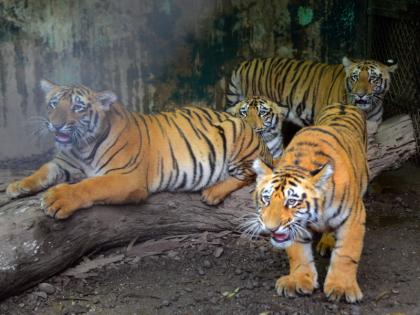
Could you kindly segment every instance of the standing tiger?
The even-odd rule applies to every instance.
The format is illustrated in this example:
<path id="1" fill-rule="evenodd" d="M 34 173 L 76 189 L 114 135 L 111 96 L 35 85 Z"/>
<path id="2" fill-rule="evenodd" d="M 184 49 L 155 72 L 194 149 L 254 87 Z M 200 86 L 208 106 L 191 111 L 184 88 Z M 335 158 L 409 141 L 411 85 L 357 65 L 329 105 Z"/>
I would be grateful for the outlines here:
<path id="1" fill-rule="evenodd" d="M 208 204 L 218 204 L 230 193 L 252 182 L 256 178 L 251 163 L 258 157 L 271 164 L 271 156 L 266 147 L 250 126 L 241 120 L 226 113 L 219 113 L 207 108 L 187 107 L 171 112 L 165 112 L 154 115 L 144 115 L 127 111 L 113 92 L 108 91 L 96 92 L 84 86 L 60 86 L 42 79 L 41 86 L 45 93 L 48 105 L 48 117 L 44 124 L 54 136 L 58 152 L 54 159 L 29 176 L 8 186 L 7 193 L 11 198 L 35 193 L 48 188 L 41 200 L 41 204 L 47 215 L 60 219 L 67 218 L 79 209 L 89 207 L 95 204 L 117 204 L 142 201 L 152 193 L 162 191 L 195 191 L 202 190 L 202 200 Z"/>
<path id="2" fill-rule="evenodd" d="M 278 165 L 274 170 L 258 159 L 254 164 L 254 168 L 257 173 L 257 183 L 254 197 L 258 213 L 249 223 L 252 231 L 257 229 L 271 233 L 271 243 L 276 247 L 285 249 L 289 257 L 290 274 L 277 279 L 276 288 L 278 293 L 290 297 L 300 294 L 311 294 L 318 285 L 317 274 L 312 254 L 311 241 L 314 232 L 335 232 L 336 241 L 324 286 L 324 292 L 330 300 L 338 301 L 344 295 L 346 300 L 353 303 L 362 299 L 362 293 L 357 282 L 357 269 L 362 251 L 365 228 L 365 210 L 362 198 L 366 190 L 368 181 L 368 171 L 366 159 L 366 127 L 364 113 L 353 105 L 332 105 L 323 108 L 316 118 L 314 126 L 304 128 L 298 132 L 287 147 Z"/>
<path id="3" fill-rule="evenodd" d="M 333 65 L 301 60 L 272 57 L 264 59 L 255 59 L 241 63 L 237 69 L 232 72 L 227 98 L 227 110 L 232 113 L 237 114 L 249 103 L 249 99 L 242 102 L 246 97 L 259 96 L 265 96 L 288 110 L 284 114 L 286 118 L 300 125 L 313 125 L 314 118 L 323 106 L 337 102 L 352 104 L 365 111 L 367 116 L 369 133 L 375 132 L 382 121 L 383 109 L 383 99 L 390 86 L 390 76 L 397 68 L 396 64 L 389 66 L 373 60 L 364 60 L 352 61 L 345 56 L 341 64 Z M 274 107 L 273 112 L 277 111 Z"/>

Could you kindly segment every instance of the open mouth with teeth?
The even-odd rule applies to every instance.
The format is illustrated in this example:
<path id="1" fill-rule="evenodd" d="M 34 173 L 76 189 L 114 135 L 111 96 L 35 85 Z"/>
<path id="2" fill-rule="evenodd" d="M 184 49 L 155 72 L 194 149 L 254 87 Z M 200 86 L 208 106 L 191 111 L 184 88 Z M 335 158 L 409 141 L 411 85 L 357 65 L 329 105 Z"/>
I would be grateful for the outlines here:
<path id="1" fill-rule="evenodd" d="M 277 243 L 283 243 L 288 241 L 291 240 L 291 237 L 289 233 L 272 233 L 271 236 L 273 241 Z"/>
<path id="2" fill-rule="evenodd" d="M 55 134 L 55 138 L 56 142 L 58 142 L 62 144 L 67 144 L 71 142 L 71 138 L 70 134 L 61 132 L 56 132 Z"/>
<path id="3" fill-rule="evenodd" d="M 358 99 L 359 100 L 355 100 L 355 103 L 359 108 L 364 109 L 369 108 L 371 104 L 370 103 L 368 100 Z"/>

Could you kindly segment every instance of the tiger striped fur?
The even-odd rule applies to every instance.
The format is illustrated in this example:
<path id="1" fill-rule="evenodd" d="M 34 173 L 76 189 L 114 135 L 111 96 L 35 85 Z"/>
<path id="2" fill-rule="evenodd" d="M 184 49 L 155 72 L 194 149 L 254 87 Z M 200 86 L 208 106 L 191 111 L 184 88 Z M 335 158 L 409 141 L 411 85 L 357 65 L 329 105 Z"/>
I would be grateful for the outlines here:
<path id="1" fill-rule="evenodd" d="M 54 136 L 58 152 L 54 159 L 29 176 L 8 186 L 7 194 L 13 198 L 35 193 L 49 188 L 42 198 L 42 205 L 47 215 L 60 219 L 67 218 L 79 209 L 89 207 L 95 204 L 117 204 L 142 201 L 150 194 L 161 191 L 202 191 L 202 200 L 209 204 L 218 204 L 230 193 L 252 182 L 256 178 L 251 164 L 258 156 L 271 164 L 271 155 L 263 142 L 245 122 L 226 113 L 219 113 L 208 108 L 192 107 L 185 107 L 172 112 L 165 112 L 154 115 L 144 115 L 127 111 L 112 91 L 96 92 L 84 86 L 59 86 L 43 79 L 41 86 L 46 93 L 48 105 L 48 118 L 44 124 Z"/>
<path id="2" fill-rule="evenodd" d="M 335 104 L 323 108 L 316 118 L 314 126 L 304 128 L 295 135 L 274 170 L 258 159 L 254 164 L 254 168 L 257 173 L 257 183 L 254 197 L 258 213 L 251 224 L 257 225 L 260 230 L 271 233 L 271 243 L 277 248 L 285 248 L 289 257 L 290 274 L 279 279 L 276 284 L 277 292 L 290 297 L 298 294 L 311 294 L 318 285 L 317 274 L 312 254 L 311 243 L 313 232 L 334 232 L 336 241 L 324 286 L 324 293 L 332 300 L 339 300 L 343 295 L 349 303 L 361 300 L 363 295 L 357 282 L 357 269 L 362 251 L 365 228 L 365 211 L 363 198 L 368 182 L 368 170 L 366 156 L 366 127 L 364 113 L 355 106 Z"/>
<path id="3" fill-rule="evenodd" d="M 262 138 L 268 147 L 274 159 L 278 159 L 283 153 L 283 142 L 282 125 L 283 121 L 287 119 L 291 120 L 288 116 L 288 108 L 280 106 L 276 103 L 265 97 L 261 96 L 259 97 L 249 97 L 244 100 L 240 101 L 233 106 L 227 109 L 226 111 L 236 116 L 241 118 L 249 124 Z M 301 121 L 297 121 L 298 124 Z"/>
<path id="4" fill-rule="evenodd" d="M 391 73 L 398 69 L 396 64 L 389 66 L 373 60 L 362 60 L 352 61 L 344 56 L 343 63 L 338 65 L 320 63 L 309 61 L 272 57 L 264 59 L 255 59 L 241 63 L 232 73 L 227 96 L 227 110 L 249 96 L 265 96 L 282 106 L 286 106 L 290 111 L 286 114 L 289 119 L 301 121 L 300 125 L 312 125 L 315 117 L 323 106 L 337 102 L 353 104 L 363 110 L 367 116 L 369 132 L 374 133 L 382 121 L 383 109 L 383 99 L 390 86 Z"/>

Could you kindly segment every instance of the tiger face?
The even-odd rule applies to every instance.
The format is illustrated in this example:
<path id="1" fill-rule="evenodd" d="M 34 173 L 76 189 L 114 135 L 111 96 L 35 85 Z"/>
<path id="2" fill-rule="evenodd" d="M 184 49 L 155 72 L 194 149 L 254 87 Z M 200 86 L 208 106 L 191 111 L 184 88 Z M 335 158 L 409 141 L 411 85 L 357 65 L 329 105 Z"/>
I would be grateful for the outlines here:
<path id="1" fill-rule="evenodd" d="M 283 171 L 274 171 L 269 167 L 259 160 L 255 160 L 253 167 L 257 175 L 257 183 L 254 195 L 255 202 L 259 216 L 260 230 L 266 232 L 271 233 L 271 242 L 273 246 L 283 249 L 289 247 L 294 241 L 307 242 L 312 239 L 312 233 L 308 228 L 319 220 L 319 211 L 324 199 L 324 193 L 327 183 L 333 172 L 332 167 L 328 164 L 313 172 L 306 172 L 298 169 Z"/>
<path id="2" fill-rule="evenodd" d="M 73 146 L 82 147 L 87 145 L 95 141 L 103 129 L 106 115 L 112 103 L 116 101 L 116 95 L 112 92 L 106 91 L 100 92 L 96 92 L 84 86 L 59 86 L 47 80 L 41 80 L 41 87 L 46 94 L 47 108 L 47 119 L 45 123 L 46 127 L 54 136 L 57 148 L 62 149 L 68 149 Z"/>
<path id="3" fill-rule="evenodd" d="M 389 90 L 391 75 L 397 68 L 397 64 L 389 66 L 373 60 L 353 61 L 344 56 L 343 60 L 346 76 L 345 83 L 346 81 L 346 90 L 350 97 L 350 101 L 364 111 L 372 109 L 375 104 L 380 102 L 385 94 Z"/>
<path id="4" fill-rule="evenodd" d="M 271 130 L 276 129 L 281 130 L 281 124 L 284 119 L 285 114 L 282 108 L 281 108 L 273 101 L 265 97 L 259 96 L 254 96 L 245 99 L 239 102 L 227 110 L 228 112 L 237 116 L 244 120 L 258 133 L 268 132 Z"/>

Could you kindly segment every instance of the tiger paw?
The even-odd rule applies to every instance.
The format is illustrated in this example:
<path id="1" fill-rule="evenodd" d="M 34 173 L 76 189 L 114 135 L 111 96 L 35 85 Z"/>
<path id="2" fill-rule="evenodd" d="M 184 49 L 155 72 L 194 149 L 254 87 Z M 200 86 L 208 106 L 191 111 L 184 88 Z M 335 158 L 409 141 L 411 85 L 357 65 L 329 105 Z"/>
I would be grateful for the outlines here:
<path id="1" fill-rule="evenodd" d="M 42 196 L 41 201 L 41 207 L 44 211 L 46 215 L 58 219 L 63 219 L 67 218 L 73 214 L 77 210 L 83 207 L 90 206 L 82 203 L 82 199 L 71 185 L 67 184 L 61 184 L 51 188 Z"/>
<path id="2" fill-rule="evenodd" d="M 333 249 L 336 241 L 334 236 L 333 233 L 323 233 L 321 238 L 317 245 L 316 250 L 321 256 L 325 256 L 328 252 L 332 252 Z"/>
<path id="3" fill-rule="evenodd" d="M 283 295 L 290 298 L 295 297 L 297 294 L 302 295 L 308 295 L 312 294 L 313 290 L 318 287 L 317 283 L 314 280 L 314 275 L 309 272 L 305 273 L 296 273 L 281 277 L 277 280 L 276 285 L 276 290 L 279 295 Z"/>
<path id="4" fill-rule="evenodd" d="M 28 195 L 31 193 L 31 186 L 24 180 L 19 180 L 21 181 L 16 181 L 9 184 L 6 190 L 6 194 L 10 197 L 12 198 L 16 198 Z"/>
<path id="5" fill-rule="evenodd" d="M 202 191 L 201 201 L 209 205 L 217 205 L 221 203 L 225 197 L 224 194 L 218 194 L 218 190 L 217 187 L 212 186 L 212 187 L 207 188 Z"/>
<path id="6" fill-rule="evenodd" d="M 349 278 L 349 276 L 342 275 L 338 276 L 334 276 L 328 275 L 324 285 L 324 292 L 327 297 L 331 301 L 337 302 L 344 296 L 348 303 L 354 303 L 359 301 L 364 297 L 355 278 Z"/>

